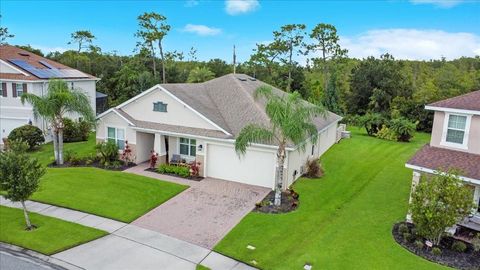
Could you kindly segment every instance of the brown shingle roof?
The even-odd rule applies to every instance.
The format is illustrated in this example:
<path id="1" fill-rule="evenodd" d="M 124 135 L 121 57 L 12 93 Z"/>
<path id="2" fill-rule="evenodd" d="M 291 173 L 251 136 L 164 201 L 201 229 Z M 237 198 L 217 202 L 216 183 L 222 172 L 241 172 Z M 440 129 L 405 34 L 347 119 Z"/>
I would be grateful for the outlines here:
<path id="1" fill-rule="evenodd" d="M 426 145 L 416 153 L 407 163 L 407 164 L 435 170 L 443 170 L 456 169 L 460 170 L 462 176 L 475 179 L 480 180 L 480 155 L 473 154 L 459 151 L 429 146 L 431 145 Z"/>
<path id="2" fill-rule="evenodd" d="M 458 109 L 469 110 L 480 111 L 480 90 L 478 90 L 463 95 L 436 102 L 429 104 L 429 106 Z"/>
<path id="3" fill-rule="evenodd" d="M 135 127 L 143 128 L 148 129 L 168 132 L 185 134 L 216 138 L 225 139 L 232 138 L 221 131 L 215 130 L 206 129 L 198 128 L 194 128 L 190 127 L 173 125 L 144 121 L 137 120 L 132 117 L 127 113 L 121 109 L 113 109 L 115 110 L 135 125 Z"/>
<path id="4" fill-rule="evenodd" d="M 39 62 L 43 61 L 54 67 L 58 69 L 72 69 L 72 68 L 51 60 L 35 54 L 14 46 L 8 45 L 0 45 L 0 59 L 22 70 L 31 76 L 27 76 L 22 74 L 13 74 L 7 75 L 7 73 L 0 73 L 0 78 L 5 79 L 10 79 L 33 80 L 46 80 L 37 77 L 33 74 L 10 62 L 10 60 L 14 59 L 18 60 L 22 60 L 26 62 L 33 67 L 45 69 L 47 68 Z M 97 79 L 94 76 L 84 73 L 88 77 L 86 78 Z"/>
<path id="5" fill-rule="evenodd" d="M 259 100 L 255 100 L 253 96 L 255 91 L 260 86 L 267 84 L 258 80 L 252 80 L 249 76 L 242 74 L 229 74 L 203 83 L 165 84 L 160 85 L 166 89 L 203 115 L 228 132 L 236 137 L 245 126 L 252 123 L 263 126 L 269 126 L 269 119 L 265 112 L 265 101 Z M 330 124 L 341 119 L 341 117 L 331 112 L 327 112 L 325 117 L 320 116 L 315 118 L 314 122 L 318 130 L 325 128 Z M 285 93 L 281 90 L 274 88 L 274 91 L 280 95 Z"/>

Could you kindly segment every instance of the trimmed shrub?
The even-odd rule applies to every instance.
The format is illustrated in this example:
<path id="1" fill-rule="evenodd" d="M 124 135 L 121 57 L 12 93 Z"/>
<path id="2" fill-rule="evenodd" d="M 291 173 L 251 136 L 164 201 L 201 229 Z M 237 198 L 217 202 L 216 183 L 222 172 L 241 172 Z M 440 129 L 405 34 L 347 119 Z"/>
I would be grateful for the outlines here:
<path id="1" fill-rule="evenodd" d="M 417 249 L 423 249 L 424 247 L 424 243 L 422 241 L 418 240 L 416 240 L 415 243 L 414 243 Z"/>
<path id="2" fill-rule="evenodd" d="M 401 223 L 398 227 L 398 231 L 403 234 L 404 233 L 410 232 L 409 231 L 409 229 L 407 225 L 402 223 L 402 225 Z"/>
<path id="3" fill-rule="evenodd" d="M 366 130 L 368 135 L 373 136 L 375 136 L 377 133 L 386 122 L 386 120 L 381 114 L 377 113 L 368 113 L 360 117 L 359 122 L 364 126 Z"/>
<path id="4" fill-rule="evenodd" d="M 72 142 L 87 141 L 91 129 L 91 125 L 88 123 L 84 121 L 74 121 L 68 118 L 63 118 L 64 124 L 64 142 Z"/>
<path id="5" fill-rule="evenodd" d="M 437 256 L 441 255 L 442 254 L 442 250 L 440 248 L 436 247 L 432 248 L 432 254 L 436 255 Z"/>
<path id="6" fill-rule="evenodd" d="M 407 232 L 406 232 L 404 233 L 403 234 L 403 239 L 408 242 L 412 241 L 413 239 L 413 237 L 411 233 Z"/>
<path id="7" fill-rule="evenodd" d="M 308 159 L 305 165 L 305 176 L 312 178 L 317 178 L 322 176 L 323 174 L 323 172 L 321 168 L 319 159 L 317 158 L 315 159 Z"/>
<path id="8" fill-rule="evenodd" d="M 463 253 L 464 252 L 466 251 L 467 247 L 467 246 L 464 242 L 460 241 L 454 241 L 451 247 L 452 250 Z"/>
<path id="9" fill-rule="evenodd" d="M 105 141 L 107 142 L 98 143 L 96 146 L 96 150 L 98 154 L 100 157 L 100 161 L 104 166 L 108 166 L 111 162 L 117 161 L 119 156 L 118 151 L 118 147 L 116 143 L 111 141 Z"/>
<path id="10" fill-rule="evenodd" d="M 35 126 L 27 124 L 28 125 L 21 126 L 12 130 L 8 136 L 8 139 L 11 141 L 17 140 L 21 140 L 27 143 L 29 147 L 30 150 L 34 149 L 37 146 L 45 142 L 45 139 L 41 129 Z"/>
<path id="11" fill-rule="evenodd" d="M 480 233 L 479 233 L 472 239 L 471 243 L 475 252 L 479 252 L 480 250 Z"/>
<path id="12" fill-rule="evenodd" d="M 413 135 L 416 130 L 416 126 L 417 124 L 412 122 L 405 118 L 399 117 L 401 118 L 392 119 L 390 122 L 390 128 L 396 135 L 396 140 L 399 141 L 405 142 L 409 142 Z"/>
<path id="13" fill-rule="evenodd" d="M 392 130 L 385 125 L 383 125 L 381 129 L 378 131 L 376 135 L 378 138 L 392 141 L 396 141 L 397 139 L 397 134 Z"/>
<path id="14" fill-rule="evenodd" d="M 190 171 L 189 167 L 179 166 L 166 164 L 162 164 L 157 168 L 157 172 L 161 173 L 165 173 L 178 175 L 182 177 L 189 177 L 190 175 Z"/>

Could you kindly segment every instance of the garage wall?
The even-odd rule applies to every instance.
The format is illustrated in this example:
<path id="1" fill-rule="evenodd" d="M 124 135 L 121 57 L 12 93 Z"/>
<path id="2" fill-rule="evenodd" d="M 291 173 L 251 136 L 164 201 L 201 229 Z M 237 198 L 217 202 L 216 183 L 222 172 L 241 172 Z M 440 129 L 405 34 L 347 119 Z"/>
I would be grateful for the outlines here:
<path id="1" fill-rule="evenodd" d="M 218 144 L 206 143 L 206 175 L 209 177 L 228 180 L 248 184 L 261 186 L 270 188 L 274 188 L 275 153 L 267 150 L 256 150 L 252 148 L 248 149 L 246 154 L 240 157 L 235 152 L 233 144 Z"/>
<path id="2" fill-rule="evenodd" d="M 295 151 L 288 151 L 288 158 L 286 174 L 286 178 L 285 180 L 286 184 L 285 188 L 291 185 L 297 179 L 301 176 L 301 167 L 304 166 L 308 158 L 314 158 L 319 157 L 325 153 L 335 142 L 336 138 L 336 130 L 338 125 L 339 124 L 335 123 L 321 133 L 319 135 L 316 143 L 312 144 L 310 140 L 306 143 L 305 151 L 298 149 Z M 313 156 L 312 153 L 312 145 L 313 147 Z M 296 170 L 297 174 L 294 174 Z"/>

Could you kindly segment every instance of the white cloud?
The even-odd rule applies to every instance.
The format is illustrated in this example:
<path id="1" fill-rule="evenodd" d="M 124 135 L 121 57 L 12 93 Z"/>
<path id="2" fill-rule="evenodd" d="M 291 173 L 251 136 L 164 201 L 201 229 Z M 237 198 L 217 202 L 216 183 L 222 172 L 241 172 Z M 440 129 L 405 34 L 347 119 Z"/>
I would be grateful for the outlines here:
<path id="1" fill-rule="evenodd" d="M 385 53 L 391 54 L 398 59 L 416 59 L 420 60 L 437 59 L 444 57 L 448 59 L 454 59 L 463 56 L 471 56 L 480 55 L 480 36 L 470 33 L 459 32 L 453 33 L 437 30 L 398 29 L 383 29 L 379 30 L 371 30 L 354 37 L 340 37 L 341 46 L 349 50 L 349 56 L 358 58 L 362 58 L 370 56 L 379 56 Z"/>
<path id="2" fill-rule="evenodd" d="M 257 9 L 260 5 L 258 1 L 259 0 L 226 0 L 225 3 L 225 8 L 226 12 L 230 15 L 237 15 L 246 13 L 251 12 Z"/>
<path id="3" fill-rule="evenodd" d="M 430 4 L 443 8 L 450 8 L 460 4 L 465 1 L 461 0 L 410 0 L 411 3 L 416 4 Z"/>
<path id="4" fill-rule="evenodd" d="M 54 47 L 38 45 L 33 44 L 30 46 L 36 49 L 40 49 L 44 54 L 47 54 L 51 52 L 55 52 L 57 51 L 61 53 L 62 53 L 68 50 L 72 50 L 70 48 L 60 47 Z"/>
<path id="5" fill-rule="evenodd" d="M 217 28 L 210 27 L 203 25 L 187 24 L 183 29 L 183 31 L 197 34 L 201 36 L 212 36 L 220 34 L 222 31 L 221 29 Z"/>
<path id="6" fill-rule="evenodd" d="M 187 7 L 193 7 L 198 5 L 199 3 L 199 1 L 195 0 L 187 0 L 186 2 L 185 0 L 184 6 Z"/>

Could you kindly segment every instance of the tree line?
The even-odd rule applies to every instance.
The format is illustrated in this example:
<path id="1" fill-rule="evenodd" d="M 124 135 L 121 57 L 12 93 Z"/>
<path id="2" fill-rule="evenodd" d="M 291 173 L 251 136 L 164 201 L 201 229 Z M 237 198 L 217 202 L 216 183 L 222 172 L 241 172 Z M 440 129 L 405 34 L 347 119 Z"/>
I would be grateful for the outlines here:
<path id="1" fill-rule="evenodd" d="M 378 57 L 373 56 L 362 59 L 348 58 L 348 51 L 340 46 L 336 26 L 320 23 L 309 30 L 305 24 L 287 24 L 272 32 L 272 42 L 257 44 L 249 59 L 242 63 L 237 63 L 236 72 L 247 74 L 288 92 L 299 92 L 303 98 L 317 104 L 321 104 L 330 110 L 346 117 L 347 121 L 356 122 L 358 116 L 373 115 L 388 119 L 404 118 L 416 123 L 417 130 L 429 131 L 433 117 L 431 113 L 424 110 L 424 105 L 436 101 L 480 89 L 480 57 L 464 57 L 448 61 L 444 58 L 426 61 L 398 60 L 388 53 Z M 137 17 L 138 29 L 133 35 L 139 39 L 132 55 L 119 55 L 115 52 L 104 52 L 100 47 L 95 45 L 95 35 L 86 29 L 73 32 L 69 43 L 77 45 L 77 50 L 50 53 L 44 56 L 102 79 L 97 83 L 97 90 L 108 94 L 109 106 L 115 106 L 158 83 L 201 82 L 233 72 L 233 66 L 222 59 L 212 59 L 204 62 L 197 59 L 197 51 L 193 46 L 188 53 L 164 47 L 163 42 L 167 37 L 171 28 L 166 17 L 158 13 L 148 12 Z M 12 37 L 7 28 L 1 28 L 2 42 Z M 27 45 L 21 47 L 38 54 L 42 52 Z M 304 59 L 304 63 L 299 63 L 296 59 Z"/>

